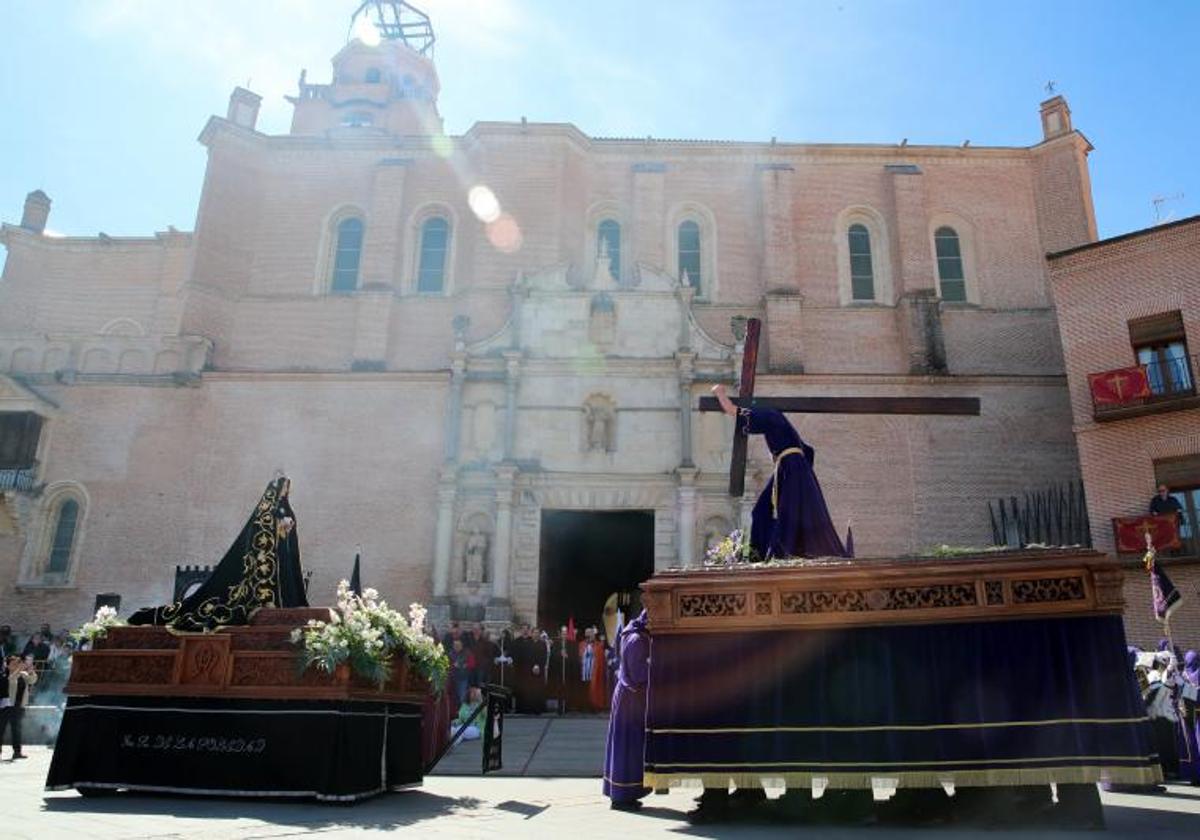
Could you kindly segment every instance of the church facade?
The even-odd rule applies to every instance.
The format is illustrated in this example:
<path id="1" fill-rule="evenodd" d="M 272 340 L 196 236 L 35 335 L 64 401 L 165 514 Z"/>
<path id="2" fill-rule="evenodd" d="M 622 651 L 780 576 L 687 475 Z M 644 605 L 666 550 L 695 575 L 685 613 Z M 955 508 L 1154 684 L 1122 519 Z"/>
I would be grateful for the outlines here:
<path id="1" fill-rule="evenodd" d="M 49 197 L 31 192 L 21 221 L 0 231 L 7 253 L 0 289 L 0 578 L 5 620 L 17 626 L 78 624 L 103 592 L 121 595 L 122 611 L 170 599 L 176 566 L 215 562 L 265 485 L 279 470 L 289 475 L 313 602 L 328 600 L 361 548 L 365 581 L 394 602 L 433 601 L 438 614 L 548 622 L 564 618 L 544 593 L 628 587 L 655 568 L 699 560 L 708 544 L 743 521 L 771 465 L 764 445 L 752 443 L 746 498 L 727 495 L 731 420 L 697 410 L 698 398 L 740 371 L 744 319 L 764 321 L 757 390 L 761 395 L 968 396 L 981 399 L 980 417 L 808 415 L 791 418 L 817 452 L 815 466 L 836 522 L 851 523 L 859 556 L 910 554 L 943 544 L 980 546 L 992 542 L 987 501 L 1079 478 L 1068 391 L 1043 255 L 1095 240 L 1085 140 L 1060 96 L 1045 102 L 1030 146 L 824 145 L 589 137 L 570 124 L 476 122 L 463 136 L 443 135 L 434 63 L 398 39 L 371 46 L 352 39 L 334 58 L 330 83 L 299 82 L 290 134 L 271 137 L 256 130 L 259 97 L 239 87 L 199 136 L 209 156 L 194 229 L 133 238 L 46 236 Z"/>

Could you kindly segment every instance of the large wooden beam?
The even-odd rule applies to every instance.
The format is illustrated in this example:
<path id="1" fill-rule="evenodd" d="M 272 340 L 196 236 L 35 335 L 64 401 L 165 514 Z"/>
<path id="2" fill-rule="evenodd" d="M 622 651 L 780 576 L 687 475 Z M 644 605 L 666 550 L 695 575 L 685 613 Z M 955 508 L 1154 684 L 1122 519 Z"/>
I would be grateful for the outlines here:
<path id="1" fill-rule="evenodd" d="M 786 413 L 920 415 L 963 416 L 978 416 L 980 412 L 980 400 L 976 397 L 817 397 L 766 397 L 746 399 L 739 397 L 732 401 L 740 407 L 752 405 L 765 408 L 773 408 Z M 698 410 L 705 411 L 721 411 L 720 405 L 715 397 L 701 397 Z M 745 439 L 742 435 L 743 446 Z"/>
<path id="2" fill-rule="evenodd" d="M 761 322 L 758 318 L 751 318 L 747 322 L 738 399 L 749 405 L 753 398 Z M 745 472 L 748 436 L 743 428 L 745 424 L 735 422 L 731 459 L 729 493 L 731 497 L 740 498 L 744 492 Z M 707 400 L 715 405 L 717 411 L 721 409 L 715 397 L 706 397 L 701 400 L 702 406 Z"/>

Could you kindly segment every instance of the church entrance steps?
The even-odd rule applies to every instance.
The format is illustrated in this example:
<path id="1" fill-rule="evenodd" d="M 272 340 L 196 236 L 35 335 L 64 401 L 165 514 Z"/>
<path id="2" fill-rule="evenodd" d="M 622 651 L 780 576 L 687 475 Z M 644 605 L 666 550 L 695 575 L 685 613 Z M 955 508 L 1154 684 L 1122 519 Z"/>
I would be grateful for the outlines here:
<path id="1" fill-rule="evenodd" d="M 567 777 L 600 777 L 602 773 L 608 716 L 510 716 L 505 717 L 503 741 L 504 768 L 488 776 Z M 458 743 L 434 768 L 430 775 L 479 775 L 481 766 L 481 740 Z"/>

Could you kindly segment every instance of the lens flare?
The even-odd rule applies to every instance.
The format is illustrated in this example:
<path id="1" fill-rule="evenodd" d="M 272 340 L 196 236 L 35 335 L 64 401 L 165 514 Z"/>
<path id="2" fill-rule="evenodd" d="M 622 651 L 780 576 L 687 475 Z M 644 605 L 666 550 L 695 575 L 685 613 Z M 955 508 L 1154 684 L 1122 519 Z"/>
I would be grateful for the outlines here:
<path id="1" fill-rule="evenodd" d="M 496 220 L 486 225 L 486 234 L 491 244 L 498 250 L 507 254 L 515 253 L 521 248 L 523 241 L 523 235 L 517 222 L 512 216 L 503 212 Z"/>
<path id="2" fill-rule="evenodd" d="M 443 158 L 449 158 L 453 154 L 454 148 L 453 140 L 443 134 L 438 134 L 433 136 L 430 142 L 434 153 Z"/>
<path id="3" fill-rule="evenodd" d="M 501 215 L 501 206 L 495 195 L 487 186 L 480 184 L 471 188 L 468 193 L 468 205 L 479 220 L 487 224 L 497 221 Z"/>
<path id="4" fill-rule="evenodd" d="M 359 17 L 355 22 L 352 29 L 352 36 L 367 46 L 378 46 L 381 42 L 381 36 L 376 26 L 364 15 Z"/>

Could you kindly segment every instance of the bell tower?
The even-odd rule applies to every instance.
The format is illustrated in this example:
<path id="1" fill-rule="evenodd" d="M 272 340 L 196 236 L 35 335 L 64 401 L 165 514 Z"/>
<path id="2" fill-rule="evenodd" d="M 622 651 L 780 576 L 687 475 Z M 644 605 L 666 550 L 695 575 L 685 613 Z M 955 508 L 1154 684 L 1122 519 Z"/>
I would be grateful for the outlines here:
<path id="1" fill-rule="evenodd" d="M 398 136 L 441 134 L 443 122 L 437 109 L 439 82 L 432 58 L 435 36 L 428 16 L 403 0 L 364 0 L 351 17 L 347 43 L 332 59 L 333 73 L 331 84 L 308 83 L 306 70 L 300 74 L 298 95 L 287 98 L 294 105 L 292 135 L 347 135 L 378 134 Z"/>

